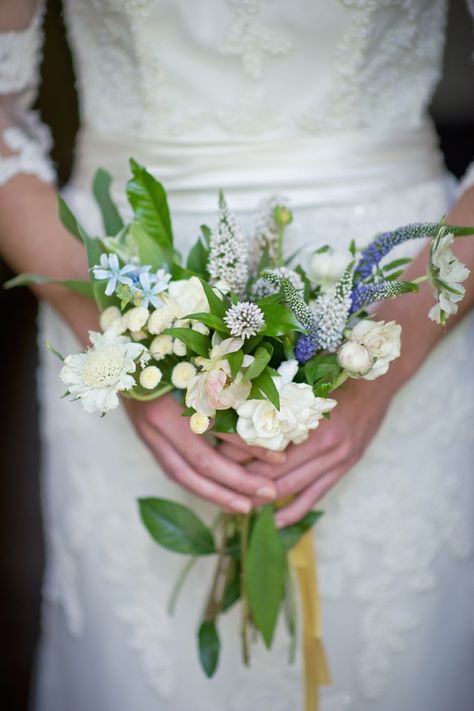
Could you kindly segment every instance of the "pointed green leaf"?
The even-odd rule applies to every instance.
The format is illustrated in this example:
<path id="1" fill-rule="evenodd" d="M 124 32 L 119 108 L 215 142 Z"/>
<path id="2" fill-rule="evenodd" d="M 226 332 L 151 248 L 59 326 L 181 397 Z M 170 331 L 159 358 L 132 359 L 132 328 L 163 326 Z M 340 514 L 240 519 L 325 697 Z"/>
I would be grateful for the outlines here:
<path id="1" fill-rule="evenodd" d="M 273 349 L 269 343 L 262 346 L 258 347 L 253 355 L 254 359 L 250 366 L 247 368 L 243 377 L 243 382 L 247 382 L 259 376 L 265 368 L 271 358 Z"/>
<path id="2" fill-rule="evenodd" d="M 144 229 L 140 223 L 135 222 L 130 225 L 130 234 L 137 247 L 141 265 L 149 265 L 155 271 L 167 264 L 166 258 L 166 254 L 159 245 Z"/>
<path id="3" fill-rule="evenodd" d="M 224 321 L 220 318 L 214 314 L 205 312 L 199 312 L 186 315 L 184 318 L 200 322 L 207 326 L 216 330 L 228 336 L 230 332 Z"/>
<path id="4" fill-rule="evenodd" d="M 208 260 L 208 252 L 200 238 L 196 242 L 189 252 L 186 264 L 187 268 L 196 273 L 200 274 L 201 277 L 207 278 L 208 276 L 207 264 Z"/>
<path id="5" fill-rule="evenodd" d="M 198 641 L 199 657 L 201 666 L 208 678 L 212 677 L 216 671 L 219 659 L 220 643 L 215 622 L 214 620 L 204 620 L 200 626 L 198 634 Z"/>
<path id="6" fill-rule="evenodd" d="M 106 235 L 112 236 L 117 234 L 123 227 L 123 221 L 117 208 L 110 195 L 110 188 L 112 181 L 111 175 L 103 168 L 99 168 L 96 173 L 93 180 L 93 193 L 97 203 L 101 211 L 103 224 Z"/>
<path id="7" fill-rule="evenodd" d="M 169 500 L 158 498 L 142 498 L 138 500 L 141 519 L 154 540 L 162 546 L 174 552 L 196 556 L 207 555 L 215 553 L 215 544 L 211 532 L 197 516 L 194 512 L 181 504 Z"/>
<path id="8" fill-rule="evenodd" d="M 296 523 L 281 529 L 279 529 L 279 533 L 280 541 L 285 551 L 291 550 L 296 544 L 304 533 L 306 533 L 317 521 L 324 513 L 320 511 L 309 511 L 302 519 Z"/>
<path id="9" fill-rule="evenodd" d="M 24 273 L 17 276 L 4 283 L 4 288 L 7 289 L 34 284 L 40 285 L 43 284 L 54 284 L 61 285 L 71 290 L 93 299 L 94 297 L 92 285 L 90 282 L 77 280 L 59 280 L 50 278 L 46 276 L 28 273 Z"/>
<path id="10" fill-rule="evenodd" d="M 185 345 L 195 353 L 206 358 L 208 357 L 211 344 L 210 338 L 190 328 L 169 328 L 162 333 L 178 338 L 185 343 Z"/>
<path id="11" fill-rule="evenodd" d="M 239 371 L 242 366 L 244 356 L 244 352 L 240 349 L 238 350 L 227 354 L 226 359 L 230 365 L 231 371 L 231 376 L 233 380 L 236 377 Z"/>
<path id="12" fill-rule="evenodd" d="M 235 410 L 231 409 L 217 411 L 211 431 L 217 432 L 230 433 L 235 433 L 238 416 Z"/>
<path id="13" fill-rule="evenodd" d="M 286 557 L 273 516 L 273 509 L 271 505 L 265 505 L 258 514 L 251 535 L 249 548 L 245 560 L 245 582 L 249 605 L 255 625 L 260 631 L 267 647 L 271 645 L 284 590 L 284 584 Z"/>
<path id="14" fill-rule="evenodd" d="M 59 217 L 62 223 L 66 228 L 77 240 L 81 242 L 83 241 L 78 229 L 78 225 L 79 223 L 67 204 L 60 195 L 58 198 L 58 211 Z"/>
<path id="15" fill-rule="evenodd" d="M 263 394 L 274 406 L 278 411 L 280 407 L 280 400 L 279 393 L 273 381 L 268 365 L 257 378 L 252 381 L 253 386 L 257 387 Z"/>
<path id="16" fill-rule="evenodd" d="M 206 280 L 200 279 L 201 283 L 207 299 L 209 306 L 211 312 L 215 315 L 222 319 L 223 319 L 226 313 L 228 307 L 224 301 L 220 298 Z"/>

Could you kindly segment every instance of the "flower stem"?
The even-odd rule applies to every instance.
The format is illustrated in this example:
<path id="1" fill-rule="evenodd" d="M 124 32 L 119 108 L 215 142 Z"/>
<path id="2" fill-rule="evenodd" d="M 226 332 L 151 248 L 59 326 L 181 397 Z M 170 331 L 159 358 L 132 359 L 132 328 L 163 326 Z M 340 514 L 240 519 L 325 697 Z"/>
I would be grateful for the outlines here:
<path id="1" fill-rule="evenodd" d="M 169 600 L 167 604 L 167 611 L 169 615 L 173 615 L 175 610 L 178 597 L 181 590 L 189 574 L 198 560 L 198 557 L 191 557 L 186 563 L 183 567 L 176 581 L 171 593 Z"/>
<path id="2" fill-rule="evenodd" d="M 250 658 L 248 634 L 249 621 L 250 617 L 246 585 L 245 566 L 249 535 L 250 515 L 241 515 L 240 522 L 241 552 L 240 587 L 241 607 L 242 613 L 241 628 L 242 656 L 244 664 L 248 667 Z"/>
<path id="3" fill-rule="evenodd" d="M 429 276 L 430 275 L 426 274 L 410 281 L 415 284 L 421 284 L 426 282 L 429 281 Z"/>
<path id="4" fill-rule="evenodd" d="M 277 227 L 277 267 L 284 267 L 283 251 L 284 233 L 285 227 L 280 223 Z"/>

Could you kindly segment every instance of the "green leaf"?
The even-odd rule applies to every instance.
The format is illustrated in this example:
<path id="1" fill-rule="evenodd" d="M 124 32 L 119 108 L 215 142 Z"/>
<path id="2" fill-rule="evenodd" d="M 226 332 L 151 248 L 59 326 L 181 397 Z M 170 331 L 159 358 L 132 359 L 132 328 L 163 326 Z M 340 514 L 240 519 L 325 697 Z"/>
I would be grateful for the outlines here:
<path id="1" fill-rule="evenodd" d="M 205 312 L 197 312 L 199 313 L 194 313 L 184 316 L 184 318 L 192 320 L 199 321 L 205 325 L 218 331 L 228 336 L 230 333 L 228 328 L 223 320 L 214 314 Z"/>
<path id="2" fill-rule="evenodd" d="M 169 328 L 163 331 L 164 334 L 179 338 L 191 350 L 198 355 L 208 358 L 211 345 L 210 338 L 190 328 Z"/>
<path id="3" fill-rule="evenodd" d="M 4 283 L 4 288 L 7 289 L 35 284 L 54 284 L 61 285 L 69 289 L 89 298 L 94 298 L 93 288 L 91 282 L 76 280 L 59 280 L 36 274 L 25 273 L 17 276 Z"/>
<path id="4" fill-rule="evenodd" d="M 243 377 L 243 382 L 247 382 L 259 376 L 265 368 L 271 358 L 273 351 L 273 349 L 270 343 L 267 343 L 262 346 L 258 347 L 253 355 L 254 356 L 254 360 L 246 370 Z"/>
<path id="5" fill-rule="evenodd" d="M 167 254 L 160 246 L 144 229 L 141 223 L 135 222 L 130 225 L 130 234 L 137 247 L 141 265 L 150 265 L 154 272 L 165 264 L 168 264 L 167 259 Z"/>
<path id="6" fill-rule="evenodd" d="M 218 664 L 220 647 L 220 643 L 215 622 L 214 620 L 204 620 L 200 626 L 198 634 L 198 641 L 199 657 L 201 665 L 207 677 L 212 677 L 216 670 Z"/>
<path id="7" fill-rule="evenodd" d="M 145 526 L 154 540 L 167 549 L 179 553 L 196 556 L 208 555 L 215 552 L 215 544 L 211 532 L 197 516 L 194 512 L 181 504 L 169 500 L 158 498 L 142 498 L 138 500 L 141 518 Z"/>
<path id="8" fill-rule="evenodd" d="M 193 277 L 201 278 L 201 275 L 183 267 L 179 264 L 175 262 L 170 267 L 170 271 L 173 280 L 189 279 L 189 278 Z"/>
<path id="9" fill-rule="evenodd" d="M 224 302 L 215 292 L 212 288 L 207 282 L 207 281 L 201 278 L 201 283 L 205 293 L 209 306 L 211 312 L 215 315 L 222 319 L 223 319 L 226 313 L 228 307 Z"/>
<path id="10" fill-rule="evenodd" d="M 133 176 L 127 184 L 127 195 L 136 217 L 146 231 L 159 245 L 166 256 L 166 260 L 170 265 L 174 260 L 173 239 L 170 216 L 167 200 L 166 192 L 161 183 L 154 178 L 146 169 L 131 158 L 130 165 Z"/>
<path id="11" fill-rule="evenodd" d="M 96 173 L 93 180 L 93 193 L 96 200 L 101 211 L 103 224 L 106 235 L 116 235 L 123 227 L 123 221 L 117 208 L 110 195 L 110 186 L 112 182 L 111 176 L 104 168 L 99 168 Z"/>
<path id="12" fill-rule="evenodd" d="M 383 266 L 382 269 L 387 272 L 387 271 L 391 271 L 401 266 L 407 265 L 413 261 L 412 258 L 401 258 L 392 261 L 389 263 Z"/>
<path id="13" fill-rule="evenodd" d="M 240 567 L 236 561 L 231 561 L 232 569 L 231 574 L 226 583 L 224 594 L 222 600 L 222 611 L 224 612 L 231 608 L 240 597 Z M 239 544 L 239 551 L 240 549 L 240 542 Z"/>
<path id="14" fill-rule="evenodd" d="M 55 356 L 62 362 L 64 362 L 65 358 L 49 341 L 44 341 L 44 344 L 46 348 L 49 352 Z M 67 391 L 65 395 L 67 395 L 69 391 Z"/>
<path id="15" fill-rule="evenodd" d="M 386 275 L 385 274 L 385 279 L 388 281 L 392 281 L 397 279 L 401 276 L 403 275 L 405 270 L 401 269 Z"/>
<path id="16" fill-rule="evenodd" d="M 83 241 L 78 229 L 79 223 L 67 204 L 60 195 L 58 197 L 58 209 L 59 217 L 62 223 L 66 228 L 77 240 L 81 242 Z"/>
<path id="17" fill-rule="evenodd" d="M 233 380 L 236 377 L 239 371 L 242 366 L 244 356 L 244 352 L 240 349 L 238 350 L 227 354 L 226 359 L 230 365 L 231 371 L 231 376 Z"/>
<path id="18" fill-rule="evenodd" d="M 277 337 L 293 331 L 302 331 L 304 330 L 291 311 L 287 307 L 280 303 L 273 303 L 266 299 L 257 302 L 264 314 L 265 322 L 265 326 L 262 332 L 264 335 Z"/>
<path id="19" fill-rule="evenodd" d="M 293 548 L 299 540 L 303 534 L 307 532 L 324 513 L 320 511 L 309 511 L 302 519 L 296 523 L 279 530 L 280 541 L 285 551 L 287 552 Z"/>
<path id="20" fill-rule="evenodd" d="M 272 505 L 266 505 L 259 512 L 251 535 L 249 547 L 245 560 L 245 582 L 249 605 L 255 625 L 260 631 L 267 647 L 271 646 L 280 606 L 284 590 L 284 583 L 286 556 L 280 540 L 279 534 L 274 522 Z"/>
<path id="21" fill-rule="evenodd" d="M 252 381 L 253 386 L 257 387 L 263 394 L 274 406 L 278 411 L 280 407 L 280 400 L 279 393 L 273 381 L 268 365 L 257 378 Z"/>
<path id="22" fill-rule="evenodd" d="M 355 257 L 357 250 L 356 244 L 354 239 L 352 239 L 349 246 L 349 250 L 352 256 Z"/>
<path id="23" fill-rule="evenodd" d="M 208 278 L 208 271 L 207 267 L 208 259 L 208 251 L 199 237 L 195 244 L 190 251 L 187 258 L 186 267 L 205 278 Z"/>
<path id="24" fill-rule="evenodd" d="M 338 376 L 342 369 L 336 362 L 332 363 L 326 363 L 315 360 L 307 363 L 304 368 L 305 376 L 308 383 L 312 384 L 324 377 L 329 376 L 334 378 Z"/>
<path id="25" fill-rule="evenodd" d="M 231 409 L 221 410 L 217 411 L 211 431 L 217 432 L 230 433 L 235 433 L 238 416 L 235 410 Z"/>
<path id="26" fill-rule="evenodd" d="M 204 224 L 200 226 L 201 232 L 208 249 L 209 249 L 212 231 L 208 226 Z"/>

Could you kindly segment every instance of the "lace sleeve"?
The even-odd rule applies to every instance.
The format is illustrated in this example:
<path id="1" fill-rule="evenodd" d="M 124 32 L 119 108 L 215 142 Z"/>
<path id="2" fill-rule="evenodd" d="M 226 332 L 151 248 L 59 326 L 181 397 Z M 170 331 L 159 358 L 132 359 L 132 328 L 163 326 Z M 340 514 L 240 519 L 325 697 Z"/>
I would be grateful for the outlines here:
<path id="1" fill-rule="evenodd" d="M 0 185 L 4 184 L 17 174 L 29 173 L 48 183 L 54 182 L 55 174 L 49 156 L 51 145 L 51 139 L 48 128 L 41 123 L 39 116 L 30 108 L 35 98 L 39 81 L 39 68 L 43 35 L 42 26 L 44 11 L 44 0 L 34 3 L 36 10 L 26 12 L 23 4 L 16 1 L 9 4 L 12 9 L 8 18 L 0 14 Z M 24 29 L 10 29 L 9 25 L 17 19 L 21 9 L 28 15 L 29 25 Z"/>

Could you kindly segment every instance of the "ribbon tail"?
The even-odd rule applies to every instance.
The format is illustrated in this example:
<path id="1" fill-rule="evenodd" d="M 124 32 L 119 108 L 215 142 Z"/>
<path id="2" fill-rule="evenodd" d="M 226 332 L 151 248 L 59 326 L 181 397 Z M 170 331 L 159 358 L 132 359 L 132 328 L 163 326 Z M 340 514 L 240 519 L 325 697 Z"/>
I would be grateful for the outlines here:
<path id="1" fill-rule="evenodd" d="M 312 531 L 310 530 L 304 534 L 296 545 L 290 552 L 290 561 L 297 577 L 300 594 L 302 610 L 302 642 L 304 666 L 304 679 L 305 711 L 319 711 L 320 707 L 319 698 L 319 687 L 331 684 L 330 672 L 321 636 L 321 605 L 317 580 L 315 552 Z"/>

